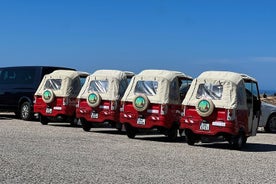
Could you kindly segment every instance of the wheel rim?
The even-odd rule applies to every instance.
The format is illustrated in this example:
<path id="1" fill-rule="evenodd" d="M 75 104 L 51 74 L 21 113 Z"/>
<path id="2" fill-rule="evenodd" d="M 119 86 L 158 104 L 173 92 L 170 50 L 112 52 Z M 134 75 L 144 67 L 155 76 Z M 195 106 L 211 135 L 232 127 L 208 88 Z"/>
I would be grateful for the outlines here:
<path id="1" fill-rule="evenodd" d="M 25 104 L 22 108 L 22 112 L 21 113 L 23 118 L 26 118 L 29 114 L 29 107 L 26 105 Z"/>

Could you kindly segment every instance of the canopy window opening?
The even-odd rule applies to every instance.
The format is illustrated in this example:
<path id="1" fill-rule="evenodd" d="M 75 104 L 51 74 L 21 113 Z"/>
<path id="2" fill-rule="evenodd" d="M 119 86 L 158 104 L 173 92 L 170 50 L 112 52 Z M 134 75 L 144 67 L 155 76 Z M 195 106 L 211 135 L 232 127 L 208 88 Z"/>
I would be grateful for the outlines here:
<path id="1" fill-rule="evenodd" d="M 103 93 L 107 93 L 108 89 L 108 80 L 94 80 L 90 82 L 90 86 L 89 87 L 88 92 L 94 92 Z"/>
<path id="2" fill-rule="evenodd" d="M 222 96 L 223 88 L 223 86 L 221 85 L 216 85 L 209 83 L 204 83 L 206 84 L 201 84 L 199 85 L 196 98 L 198 99 L 203 98 L 208 98 L 214 100 L 220 100 Z"/>
<path id="3" fill-rule="evenodd" d="M 45 84 L 44 87 L 44 89 L 59 90 L 61 89 L 62 79 L 48 79 Z"/>
<path id="4" fill-rule="evenodd" d="M 157 94 L 158 84 L 158 82 L 156 81 L 137 81 L 134 92 L 136 94 L 144 94 L 148 96 L 153 96 Z"/>

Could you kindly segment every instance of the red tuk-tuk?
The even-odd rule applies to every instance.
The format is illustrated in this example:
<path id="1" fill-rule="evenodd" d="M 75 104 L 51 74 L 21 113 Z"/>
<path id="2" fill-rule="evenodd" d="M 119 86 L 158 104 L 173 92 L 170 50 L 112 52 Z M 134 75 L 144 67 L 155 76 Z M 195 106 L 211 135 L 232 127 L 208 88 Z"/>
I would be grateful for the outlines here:
<path id="1" fill-rule="evenodd" d="M 145 70 L 134 76 L 122 99 L 122 106 L 120 116 L 120 121 L 125 125 L 126 133 L 129 138 L 134 138 L 139 131 L 156 129 L 167 136 L 170 140 L 174 140 L 177 136 L 179 125 L 181 107 L 181 103 L 187 91 L 192 80 L 192 78 L 181 72 L 165 70 Z"/>
<path id="2" fill-rule="evenodd" d="M 183 110 L 180 127 L 185 132 L 186 140 L 189 145 L 193 145 L 197 142 L 211 142 L 215 140 L 219 140 L 228 141 L 232 149 L 241 149 L 246 142 L 249 136 L 255 136 L 257 132 L 257 129 L 260 116 L 260 99 L 259 95 L 258 84 L 256 80 L 248 75 L 224 71 L 206 71 L 193 80 L 193 81 L 182 104 L 183 106 Z"/>

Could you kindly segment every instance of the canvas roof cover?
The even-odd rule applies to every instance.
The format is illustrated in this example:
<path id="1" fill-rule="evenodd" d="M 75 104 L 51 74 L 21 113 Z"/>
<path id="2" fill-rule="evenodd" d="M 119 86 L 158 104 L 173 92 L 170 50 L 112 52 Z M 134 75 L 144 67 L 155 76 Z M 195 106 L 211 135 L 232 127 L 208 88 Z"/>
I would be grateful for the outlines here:
<path id="1" fill-rule="evenodd" d="M 86 99 L 90 93 L 94 91 L 93 90 L 91 91 L 90 86 L 93 81 L 98 81 L 96 82 L 100 85 L 107 82 L 108 83 L 106 88 L 106 91 L 105 91 L 101 93 L 97 91 L 100 95 L 103 100 L 117 100 L 121 98 L 121 96 L 119 94 L 120 81 L 125 80 L 127 86 L 127 76 L 125 72 L 118 70 L 98 70 L 94 72 L 94 73 L 87 77 L 86 81 L 81 90 L 78 96 L 78 98 Z"/>
<path id="2" fill-rule="evenodd" d="M 43 91 L 47 88 L 52 89 L 54 93 L 56 96 L 65 97 L 71 96 L 76 97 L 78 94 L 81 88 L 80 80 L 79 75 L 83 75 L 85 74 L 77 71 L 67 70 L 56 70 L 49 74 L 46 74 L 42 80 L 35 94 L 36 95 L 42 95 Z"/>
<path id="3" fill-rule="evenodd" d="M 122 101 L 133 101 L 136 96 L 140 94 L 139 93 L 135 93 L 135 87 L 138 81 L 156 81 L 158 84 L 156 94 L 148 96 L 147 96 L 150 102 L 159 104 L 168 103 L 175 104 L 180 103 L 176 100 L 173 100 L 169 98 L 170 85 L 176 78 L 182 78 L 191 79 L 193 78 L 181 72 L 176 71 L 164 70 L 143 70 L 138 74 L 133 77 L 122 99 Z"/>
<path id="4" fill-rule="evenodd" d="M 223 89 L 222 92 L 221 99 L 212 99 L 213 103 L 214 103 L 215 107 L 230 109 L 236 108 L 245 109 L 247 108 L 246 103 L 246 95 L 244 82 L 243 77 L 241 74 L 232 72 L 224 71 L 206 71 L 201 74 L 196 78 L 193 81 L 190 87 L 182 104 L 187 105 L 196 106 L 198 102 L 201 99 L 197 98 L 197 94 L 200 84 L 207 84 L 222 85 Z M 253 79 L 248 76 L 247 75 L 247 79 Z"/>

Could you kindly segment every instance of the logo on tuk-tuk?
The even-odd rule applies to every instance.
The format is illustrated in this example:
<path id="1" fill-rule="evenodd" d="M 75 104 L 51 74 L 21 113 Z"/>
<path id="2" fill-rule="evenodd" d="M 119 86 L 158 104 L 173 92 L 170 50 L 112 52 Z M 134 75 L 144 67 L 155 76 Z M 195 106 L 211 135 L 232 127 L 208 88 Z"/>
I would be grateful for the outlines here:
<path id="1" fill-rule="evenodd" d="M 50 91 L 49 90 L 45 90 L 43 94 L 43 96 L 45 100 L 49 100 L 50 99 L 52 95 Z"/>
<path id="2" fill-rule="evenodd" d="M 210 108 L 210 104 L 209 101 L 205 100 L 201 100 L 198 104 L 198 109 L 202 112 L 208 112 Z"/>
<path id="3" fill-rule="evenodd" d="M 88 101 L 92 104 L 96 103 L 98 99 L 96 94 L 93 93 L 88 96 Z"/>
<path id="4" fill-rule="evenodd" d="M 143 108 L 144 107 L 146 102 L 144 98 L 140 96 L 135 99 L 135 103 L 134 103 L 137 108 Z"/>

